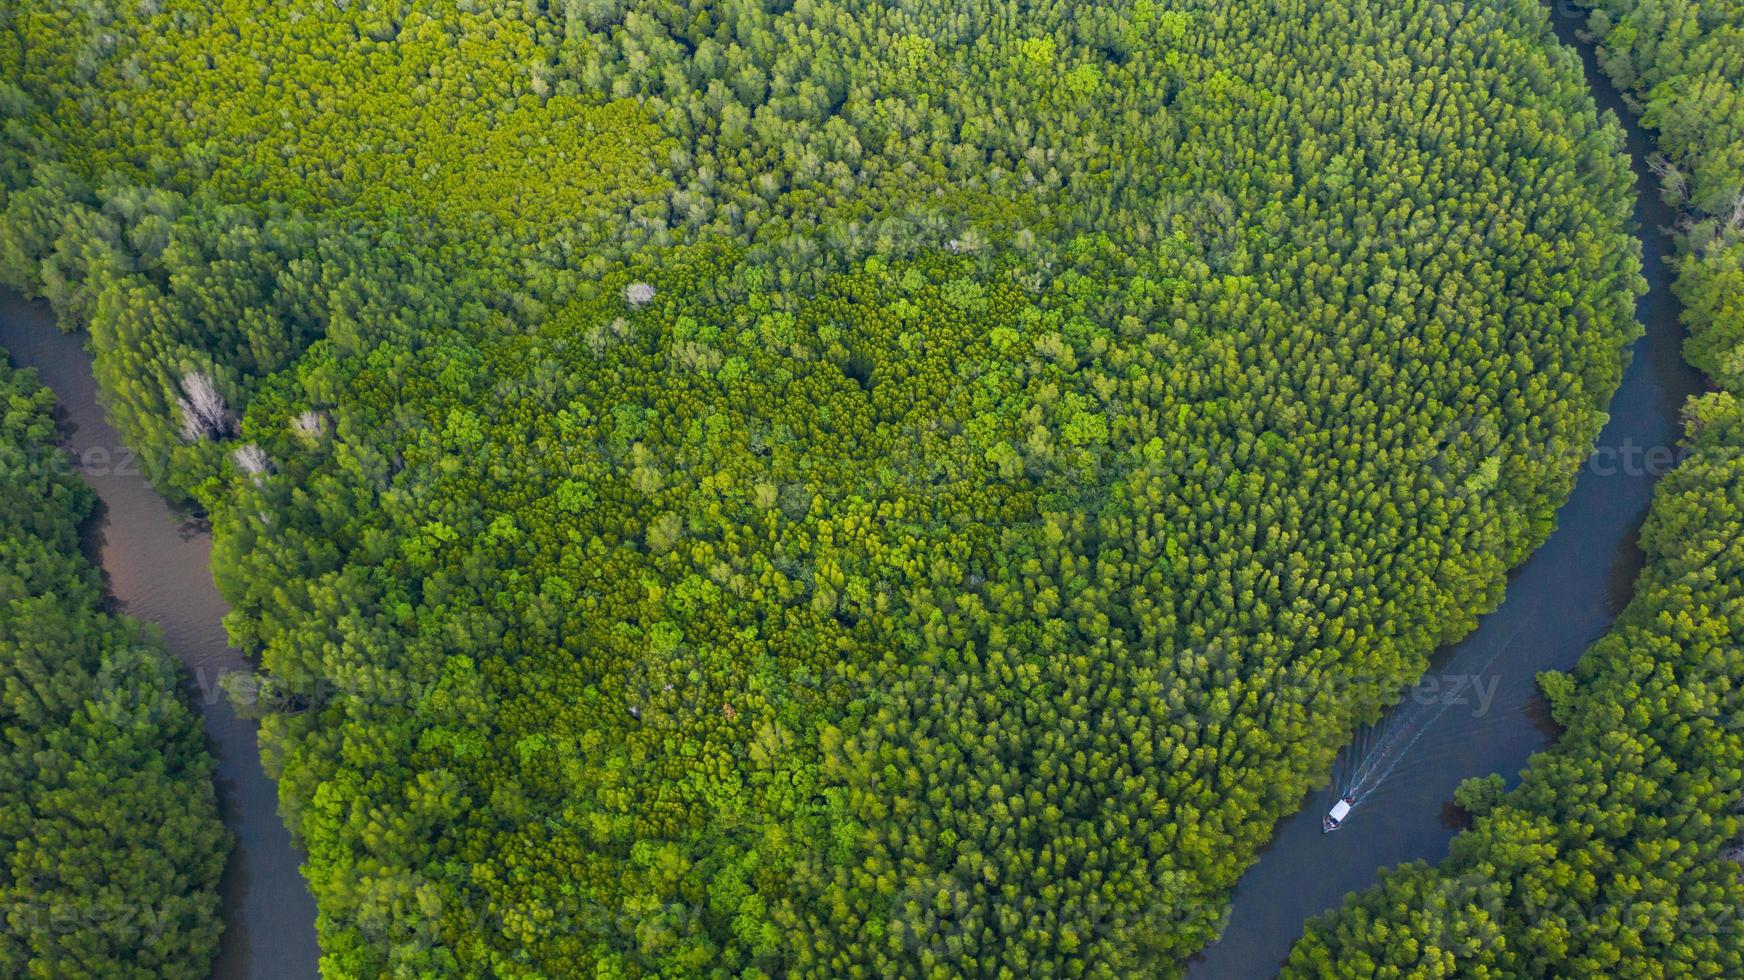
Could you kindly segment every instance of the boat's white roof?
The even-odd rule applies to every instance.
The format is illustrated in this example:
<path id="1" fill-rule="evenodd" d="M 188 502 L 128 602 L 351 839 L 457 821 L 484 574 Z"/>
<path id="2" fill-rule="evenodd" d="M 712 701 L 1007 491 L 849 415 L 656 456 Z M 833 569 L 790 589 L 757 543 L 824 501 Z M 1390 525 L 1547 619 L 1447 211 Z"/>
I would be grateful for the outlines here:
<path id="1" fill-rule="evenodd" d="M 1332 806 L 1329 816 L 1334 820 L 1342 821 L 1347 816 L 1351 809 L 1351 804 L 1344 799 L 1340 799 Z"/>

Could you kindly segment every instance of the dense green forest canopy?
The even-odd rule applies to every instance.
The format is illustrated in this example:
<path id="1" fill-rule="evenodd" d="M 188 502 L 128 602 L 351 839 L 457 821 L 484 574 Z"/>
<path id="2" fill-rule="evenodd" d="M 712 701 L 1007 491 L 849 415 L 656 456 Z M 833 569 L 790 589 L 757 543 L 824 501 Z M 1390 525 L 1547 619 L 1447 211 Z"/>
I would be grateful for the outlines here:
<path id="1" fill-rule="evenodd" d="M 168 489 L 209 507 L 233 639 L 258 656 L 275 705 L 262 740 L 320 907 L 324 969 L 335 975 L 1119 974 L 1166 968 L 1216 935 L 1226 890 L 1344 737 L 1500 597 L 1503 570 L 1543 539 L 1618 380 L 1638 281 L 1620 147 L 1534 3 L 864 3 L 279 4 L 25 0 L 0 15 L 6 128 L 0 271 L 88 328 L 113 415 Z"/>
<path id="2" fill-rule="evenodd" d="M 29 371 L 14 371 L 0 353 L 0 904 L 6 923 L 0 934 L 0 972 L 19 978 L 204 978 L 220 934 L 217 885 L 230 844 L 217 813 L 211 766 L 198 717 L 178 697 L 176 668 L 157 640 L 138 624 L 105 611 L 99 575 L 80 551 L 79 530 L 96 500 L 62 454 L 52 414 L 53 399 Z"/>
<path id="3" fill-rule="evenodd" d="M 1640 540 L 1648 561 L 1629 609 L 1570 675 L 1546 674 L 1539 680 L 1566 732 L 1525 770 L 1520 786 L 1504 795 L 1501 774 L 1466 784 L 1459 800 L 1478 817 L 1439 866 L 1407 865 L 1313 924 L 1292 954 L 1286 976 L 1734 976 L 1743 973 L 1740 799 L 1744 797 L 1744 420 L 1744 37 L 1744 5 L 1725 2 L 1605 0 L 1590 17 L 1605 70 L 1643 106 L 1643 121 L 1656 130 L 1659 171 L 1667 199 L 1683 208 L 1675 282 L 1691 335 L 1685 351 L 1720 387 L 1687 405 L 1684 459 L 1660 486 Z"/>

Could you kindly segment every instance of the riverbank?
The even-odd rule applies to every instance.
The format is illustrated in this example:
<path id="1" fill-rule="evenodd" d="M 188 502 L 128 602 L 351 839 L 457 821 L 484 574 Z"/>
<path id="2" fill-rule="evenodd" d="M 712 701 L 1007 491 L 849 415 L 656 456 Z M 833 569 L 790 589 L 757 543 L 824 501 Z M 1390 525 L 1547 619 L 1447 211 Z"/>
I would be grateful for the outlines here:
<path id="1" fill-rule="evenodd" d="M 0 291 L 0 344 L 18 365 L 37 369 L 38 381 L 53 391 L 64 415 L 61 419 L 81 475 L 99 494 L 101 510 L 86 544 L 101 567 L 117 610 L 161 628 L 169 650 L 184 664 L 191 699 L 201 712 L 215 760 L 221 816 L 237 840 L 221 884 L 226 930 L 211 974 L 217 980 L 309 980 L 317 975 L 319 955 L 314 930 L 315 906 L 298 868 L 302 861 L 276 811 L 276 786 L 261 768 L 254 722 L 238 717 L 217 686 L 227 672 L 249 669 L 245 660 L 228 646 L 221 621 L 226 609 L 210 579 L 210 537 L 171 510 L 144 479 L 135 457 L 109 425 L 100 406 L 88 356 L 79 337 L 60 333 L 46 304 L 28 302 L 12 291 Z"/>

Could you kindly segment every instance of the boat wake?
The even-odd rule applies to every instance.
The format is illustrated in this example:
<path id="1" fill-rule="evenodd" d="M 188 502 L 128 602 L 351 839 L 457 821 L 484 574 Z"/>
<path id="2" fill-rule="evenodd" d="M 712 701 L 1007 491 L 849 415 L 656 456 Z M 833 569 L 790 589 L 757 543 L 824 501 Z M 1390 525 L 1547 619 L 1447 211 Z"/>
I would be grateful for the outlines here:
<path id="1" fill-rule="evenodd" d="M 1409 755 L 1412 749 L 1455 701 L 1445 698 L 1429 704 L 1419 702 L 1407 703 L 1403 697 L 1379 722 L 1361 727 L 1352 741 L 1340 755 L 1334 770 L 1334 800 L 1323 822 L 1323 831 L 1336 830 L 1348 821 L 1349 815 L 1375 792 Z M 1523 623 L 1505 639 L 1475 673 L 1483 675 L 1502 653 L 1508 650 L 1523 627 Z"/>

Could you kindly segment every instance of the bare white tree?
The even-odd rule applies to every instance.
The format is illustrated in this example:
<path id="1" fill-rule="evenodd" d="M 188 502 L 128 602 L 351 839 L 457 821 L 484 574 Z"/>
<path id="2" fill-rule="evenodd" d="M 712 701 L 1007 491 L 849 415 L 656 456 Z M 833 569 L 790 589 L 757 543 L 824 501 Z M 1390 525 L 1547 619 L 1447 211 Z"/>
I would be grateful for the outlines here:
<path id="1" fill-rule="evenodd" d="M 946 244 L 947 250 L 954 253 L 974 253 L 980 251 L 987 243 L 985 238 L 976 228 L 970 227 L 963 232 L 961 236 L 949 240 Z"/>
<path id="2" fill-rule="evenodd" d="M 236 448 L 232 453 L 232 459 L 239 470 L 252 476 L 258 482 L 270 469 L 270 463 L 264 451 L 257 444 L 248 443 Z"/>
<path id="3" fill-rule="evenodd" d="M 624 294 L 626 301 L 632 306 L 640 306 L 652 301 L 656 294 L 655 288 L 647 283 L 635 282 L 626 287 Z"/>
<path id="4" fill-rule="evenodd" d="M 1679 200 L 1687 198 L 1689 192 L 1687 179 L 1675 164 L 1664 157 L 1656 154 L 1648 159 L 1649 168 Z"/>
<path id="5" fill-rule="evenodd" d="M 308 410 L 292 418 L 291 423 L 292 430 L 300 437 L 309 442 L 316 442 L 325 434 L 327 422 L 325 415 L 317 410 Z"/>
<path id="6" fill-rule="evenodd" d="M 196 415 L 186 399 L 177 399 L 181 412 L 180 435 L 185 441 L 194 442 L 204 438 L 207 434 L 205 428 L 199 421 Z"/>
<path id="7" fill-rule="evenodd" d="M 184 375 L 180 384 L 185 396 L 177 398 L 181 414 L 181 435 L 189 441 L 228 435 L 232 431 L 233 423 L 223 398 L 216 388 L 210 376 L 201 372 L 191 372 Z"/>

